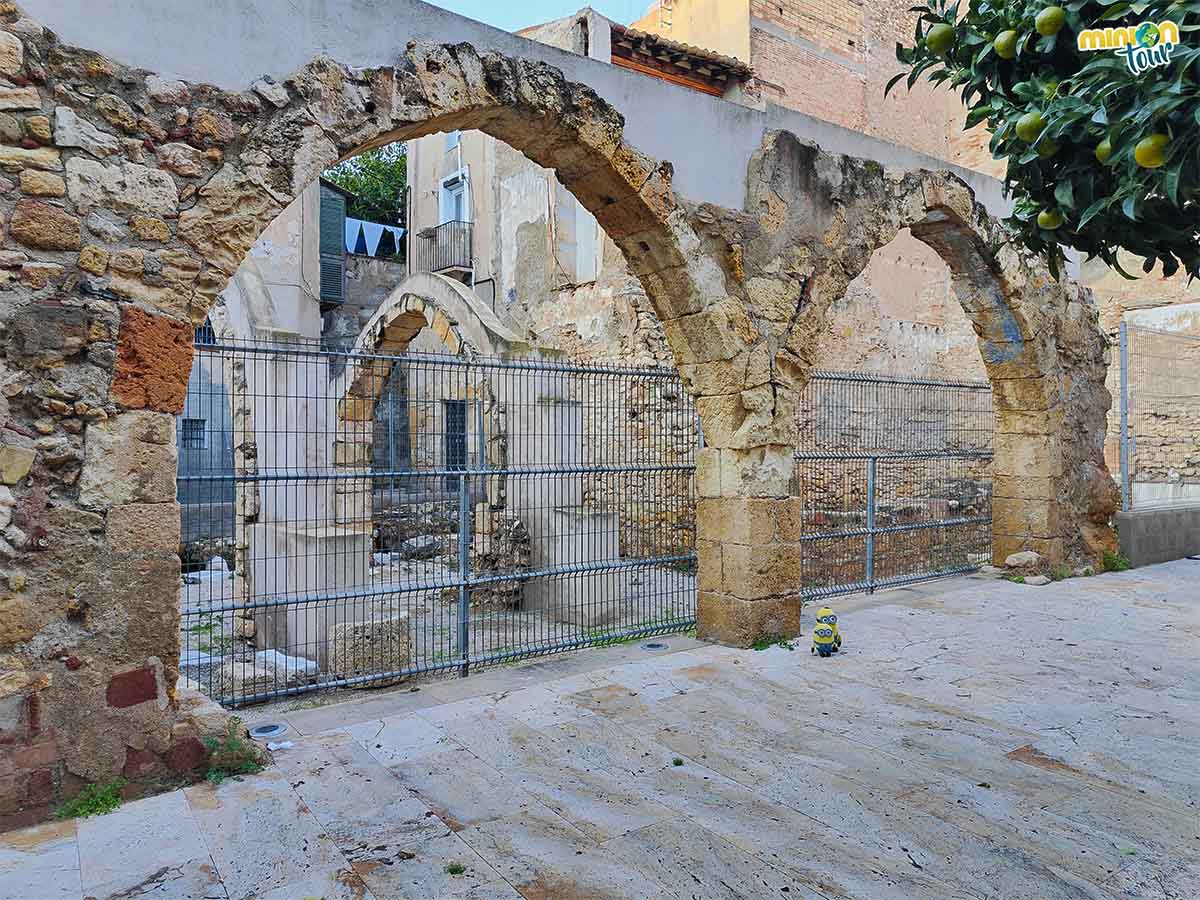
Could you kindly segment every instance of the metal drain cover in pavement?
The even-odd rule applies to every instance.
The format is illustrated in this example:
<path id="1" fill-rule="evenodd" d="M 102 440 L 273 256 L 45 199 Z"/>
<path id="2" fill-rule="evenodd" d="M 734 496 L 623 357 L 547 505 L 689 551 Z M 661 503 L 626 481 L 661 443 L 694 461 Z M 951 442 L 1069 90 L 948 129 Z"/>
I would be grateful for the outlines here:
<path id="1" fill-rule="evenodd" d="M 257 741 L 269 741 L 274 740 L 287 732 L 289 726 L 282 723 L 269 723 L 255 726 L 249 729 L 249 734 L 251 738 Z"/>
<path id="2" fill-rule="evenodd" d="M 642 645 L 642 649 L 650 651 L 659 651 L 668 649 L 668 643 L 656 641 L 650 641 L 652 642 L 647 642 Z"/>

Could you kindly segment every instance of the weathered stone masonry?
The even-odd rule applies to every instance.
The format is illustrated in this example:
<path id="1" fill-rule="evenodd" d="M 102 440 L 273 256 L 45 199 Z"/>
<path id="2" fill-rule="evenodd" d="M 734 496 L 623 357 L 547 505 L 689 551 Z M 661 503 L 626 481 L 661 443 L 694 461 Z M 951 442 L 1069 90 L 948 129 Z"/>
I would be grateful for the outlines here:
<path id="1" fill-rule="evenodd" d="M 673 192 L 670 169 L 624 144 L 621 116 L 593 92 L 546 66 L 460 46 L 411 45 L 394 67 L 357 70 L 320 58 L 284 83 L 260 81 L 243 93 L 171 81 L 62 44 L 9 3 L 0 3 L 0 205 L 6 230 L 0 260 L 4 432 L 0 442 L 4 561 L 0 632 L 0 815 L 36 818 L 83 783 L 121 775 L 145 782 L 195 767 L 203 753 L 199 737 L 220 722 L 196 716 L 177 692 L 179 566 L 173 417 L 180 409 L 191 356 L 191 334 L 267 223 L 330 163 L 371 146 L 437 131 L 478 127 L 552 169 L 608 231 L 647 290 L 686 382 L 697 398 L 707 446 L 699 461 L 700 631 L 707 638 L 745 645 L 765 633 L 795 634 L 799 614 L 795 510 L 787 497 L 795 398 L 805 379 L 822 316 L 877 249 L 906 225 L 947 260 L 995 385 L 998 408 L 996 554 L 1027 545 L 1061 559 L 1104 544 L 1111 493 L 1102 461 L 1104 348 L 1091 307 L 1075 286 L 1053 283 L 1041 266 L 1007 242 L 960 182 L 940 173 L 894 173 L 774 135 L 751 166 L 745 210 L 686 207 Z"/>

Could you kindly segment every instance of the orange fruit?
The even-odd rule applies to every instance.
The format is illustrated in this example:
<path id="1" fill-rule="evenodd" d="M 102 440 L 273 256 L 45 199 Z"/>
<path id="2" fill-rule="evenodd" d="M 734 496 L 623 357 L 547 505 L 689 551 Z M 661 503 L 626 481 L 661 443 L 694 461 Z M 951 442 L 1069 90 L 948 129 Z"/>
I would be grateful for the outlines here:
<path id="1" fill-rule="evenodd" d="M 1150 169 L 1160 167 L 1165 164 L 1171 140 L 1167 134 L 1155 133 L 1143 139 L 1135 146 L 1134 155 L 1135 160 L 1139 166 Z"/>
<path id="2" fill-rule="evenodd" d="M 955 37 L 954 27 L 942 22 L 931 27 L 927 33 L 925 41 L 929 50 L 936 55 L 943 56 L 948 52 L 953 45 Z"/>
<path id="3" fill-rule="evenodd" d="M 1099 143 L 1095 149 L 1095 157 L 1102 165 L 1106 164 L 1111 157 L 1112 153 L 1112 148 L 1110 139 L 1106 138 Z"/>
<path id="4" fill-rule="evenodd" d="M 993 49 L 999 57 L 1006 60 L 1010 60 L 1015 57 L 1018 40 L 1018 33 L 1014 30 L 1006 30 L 997 35 L 993 42 Z"/>
<path id="5" fill-rule="evenodd" d="M 1037 217 L 1037 223 L 1039 227 L 1045 230 L 1056 230 L 1064 224 L 1064 219 L 1060 211 L 1047 209 L 1040 212 Z"/>
<path id="6" fill-rule="evenodd" d="M 1049 6 L 1039 12 L 1035 19 L 1035 27 L 1039 34 L 1047 37 L 1059 32 L 1066 23 L 1066 12 L 1061 6 Z"/>
<path id="7" fill-rule="evenodd" d="M 1024 142 L 1032 144 L 1046 127 L 1045 120 L 1041 113 L 1035 111 L 1024 114 L 1016 123 L 1016 135 Z"/>

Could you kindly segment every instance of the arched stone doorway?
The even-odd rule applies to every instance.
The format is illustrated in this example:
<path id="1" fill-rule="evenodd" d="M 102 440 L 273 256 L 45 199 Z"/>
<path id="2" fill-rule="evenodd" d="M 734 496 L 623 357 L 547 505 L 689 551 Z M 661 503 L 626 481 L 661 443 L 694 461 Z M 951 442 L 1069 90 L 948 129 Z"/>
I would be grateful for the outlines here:
<path id="1" fill-rule="evenodd" d="M 333 479 L 307 478 L 264 482 L 265 502 L 256 502 L 239 535 L 239 557 L 246 602 L 304 594 L 314 597 L 369 585 L 375 523 L 376 461 L 374 450 L 377 411 L 396 369 L 405 369 L 403 354 L 420 332 L 429 331 L 450 355 L 467 359 L 500 353 L 523 346 L 470 291 L 457 282 L 432 274 L 410 275 L 395 288 L 364 327 L 328 389 L 309 388 L 303 402 L 304 432 L 267 428 L 263 435 L 245 434 L 256 446 L 254 470 L 237 474 L 253 476 L 261 464 L 265 471 L 296 471 L 292 450 L 274 444 L 307 440 L 302 463 L 312 471 L 330 470 L 339 476 Z M 363 611 L 372 605 L 371 599 L 356 598 L 314 602 L 253 604 L 256 646 L 317 659 L 324 668 L 329 664 L 329 636 L 338 624 L 378 618 Z M 480 419 L 490 434 L 503 434 L 502 410 L 496 409 L 487 374 L 458 368 L 438 392 L 439 402 L 448 398 L 482 405 Z M 288 385 L 311 381 L 314 348 L 281 344 L 266 359 L 270 380 L 286 392 Z M 411 427 L 428 430 L 434 423 L 421 421 L 430 404 L 417 404 Z M 257 383 L 245 396 L 269 402 L 276 391 Z M 285 392 L 283 408 L 291 411 L 295 399 Z M 236 349 L 228 356 L 233 367 L 243 358 Z M 247 480 L 246 487 L 257 490 L 260 482 Z M 467 435 L 472 443 L 483 436 Z"/>
<path id="2" fill-rule="evenodd" d="M 1053 282 L 1041 265 L 1002 240 L 963 184 L 942 173 L 896 173 L 777 135 L 751 166 L 745 209 L 690 208 L 673 192 L 671 163 L 654 161 L 624 142 L 622 117 L 597 94 L 546 65 L 461 45 L 412 45 L 395 65 L 358 70 L 323 57 L 281 84 L 261 80 L 245 93 L 170 81 L 58 42 L 10 4 L 2 14 L 12 86 L 3 88 L 7 107 L 21 114 L 28 139 L 4 148 L 8 169 L 20 178 L 2 198 L 15 277 L 6 310 L 9 424 L 4 446 L 4 476 L 14 495 L 2 642 L 13 747 L 49 741 L 52 776 L 71 793 L 83 779 L 107 779 L 136 761 L 139 774 L 196 759 L 199 725 L 177 719 L 178 615 L 174 599 L 179 574 L 174 429 L 190 367 L 193 332 L 268 222 L 329 164 L 373 146 L 443 130 L 476 128 L 499 138 L 556 174 L 613 238 L 644 285 L 696 401 L 708 447 L 700 461 L 701 633 L 744 646 L 766 633 L 795 634 L 799 610 L 786 489 L 796 391 L 806 378 L 809 326 L 889 235 L 906 226 L 941 253 L 953 270 L 960 299 L 976 323 L 1006 430 L 997 449 L 1014 476 L 997 552 L 1020 545 L 1043 546 L 1051 556 L 1078 553 L 1084 532 L 1103 511 L 1103 358 L 1091 313 L 1075 288 Z M 1038 464 L 1035 479 L 1018 478 L 1030 460 Z"/>

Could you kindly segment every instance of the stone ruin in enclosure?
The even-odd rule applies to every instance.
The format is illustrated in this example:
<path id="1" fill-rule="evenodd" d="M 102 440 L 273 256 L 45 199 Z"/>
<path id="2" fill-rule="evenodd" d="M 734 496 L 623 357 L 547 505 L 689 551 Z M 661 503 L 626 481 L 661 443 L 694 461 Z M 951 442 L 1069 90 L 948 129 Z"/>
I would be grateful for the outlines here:
<path id="1" fill-rule="evenodd" d="M 183 671 L 207 692 L 231 702 L 284 690 L 421 668 L 440 641 L 459 605 L 460 543 L 464 541 L 470 578 L 486 580 L 467 591 L 471 617 L 483 615 L 511 641 L 529 629 L 586 636 L 633 626 L 665 601 L 638 595 L 634 574 L 609 571 L 617 561 L 663 559 L 677 570 L 694 549 L 694 502 L 688 502 L 696 434 L 693 407 L 671 370 L 580 367 L 522 344 L 467 288 L 439 275 L 417 274 L 398 284 L 354 342 L 350 359 L 308 344 L 250 342 L 242 348 L 226 331 L 237 317 L 227 298 L 210 318 L 218 342 L 198 348 L 186 407 L 229 427 L 213 444 L 234 449 L 228 475 L 241 478 L 228 498 L 197 490 L 201 506 L 184 505 L 192 539 L 181 555 L 199 563 L 181 588 Z M 447 405 L 463 406 L 462 465 L 476 473 L 448 478 L 436 473 L 447 466 Z M 380 421 L 403 418 L 403 462 L 380 466 L 380 446 L 388 447 Z M 523 572 L 569 571 L 569 577 L 521 577 Z M 636 471 L 613 474 L 605 467 L 632 463 Z M 679 570 L 672 580 L 694 587 L 694 578 Z M 410 352 L 421 334 L 424 352 Z M 435 344 L 453 355 L 429 354 Z"/>
<path id="2" fill-rule="evenodd" d="M 1109 521 L 1115 489 L 1102 459 L 1107 351 L 1089 295 L 1068 281 L 1054 282 L 1040 262 L 1010 241 L 962 183 L 948 173 L 897 170 L 822 150 L 783 132 L 769 133 L 750 164 L 743 209 L 691 204 L 675 195 L 671 163 L 652 160 L 625 142 L 623 118 L 606 100 L 547 65 L 465 45 L 411 45 L 391 65 L 357 70 L 329 58 L 316 59 L 284 82 L 261 80 L 241 92 L 173 81 L 62 43 L 8 2 L 0 10 L 0 207 L 6 226 L 0 260 L 4 433 L 0 443 L 4 559 L 0 614 L 0 757 L 11 770 L 0 805 L 0 826 L 38 819 L 83 785 L 122 775 L 142 786 L 193 773 L 204 760 L 203 736 L 220 724 L 178 689 L 179 517 L 173 416 L 181 409 L 192 351 L 192 333 L 267 223 L 329 164 L 364 147 L 453 128 L 480 128 L 551 168 L 612 237 L 647 290 L 700 416 L 706 444 L 698 459 L 699 634 L 743 647 L 765 634 L 796 634 L 799 624 L 796 529 L 786 501 L 795 403 L 828 307 L 879 248 L 905 227 L 947 260 L 957 296 L 975 326 L 997 406 L 993 553 L 1035 548 L 1053 560 L 1087 558 L 1114 546 Z"/>

